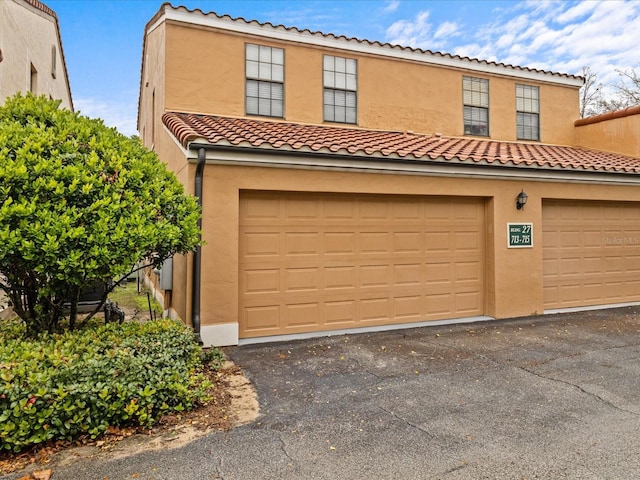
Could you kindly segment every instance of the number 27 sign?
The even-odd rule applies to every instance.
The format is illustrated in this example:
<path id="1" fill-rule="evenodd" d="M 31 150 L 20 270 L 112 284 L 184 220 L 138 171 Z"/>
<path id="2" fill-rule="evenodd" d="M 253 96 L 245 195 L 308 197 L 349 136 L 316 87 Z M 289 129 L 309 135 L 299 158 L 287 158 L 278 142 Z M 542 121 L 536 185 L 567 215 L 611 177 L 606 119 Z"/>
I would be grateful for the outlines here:
<path id="1" fill-rule="evenodd" d="M 533 223 L 507 223 L 508 237 L 508 248 L 533 248 Z"/>

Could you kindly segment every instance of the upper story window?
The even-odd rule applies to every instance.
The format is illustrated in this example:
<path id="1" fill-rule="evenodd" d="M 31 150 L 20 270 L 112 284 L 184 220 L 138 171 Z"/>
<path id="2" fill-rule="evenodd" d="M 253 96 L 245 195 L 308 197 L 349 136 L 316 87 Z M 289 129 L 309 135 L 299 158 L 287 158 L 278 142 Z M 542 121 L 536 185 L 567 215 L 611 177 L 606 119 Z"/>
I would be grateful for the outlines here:
<path id="1" fill-rule="evenodd" d="M 486 79 L 464 76 L 463 79 L 463 100 L 464 110 L 463 114 L 464 124 L 464 134 L 472 135 L 485 136 L 489 136 L 489 81 Z"/>
<path id="2" fill-rule="evenodd" d="M 51 74 L 53 78 L 56 78 L 57 74 L 57 53 L 55 45 L 53 45 L 51 51 Z"/>
<path id="3" fill-rule="evenodd" d="M 30 64 L 29 90 L 31 92 L 34 94 L 38 94 L 38 73 L 36 69 L 33 64 Z"/>
<path id="4" fill-rule="evenodd" d="M 323 83 L 324 87 L 323 96 L 323 102 L 324 120 L 330 122 L 349 123 L 353 124 L 357 123 L 357 61 L 354 59 L 325 55 L 323 61 Z"/>
<path id="5" fill-rule="evenodd" d="M 279 48 L 250 44 L 246 44 L 246 113 L 252 115 L 283 117 L 284 113 L 284 50 Z"/>
<path id="6" fill-rule="evenodd" d="M 539 88 L 534 86 L 522 85 L 516 85 L 516 99 L 517 121 L 517 139 L 524 140 L 540 140 L 539 123 Z"/>

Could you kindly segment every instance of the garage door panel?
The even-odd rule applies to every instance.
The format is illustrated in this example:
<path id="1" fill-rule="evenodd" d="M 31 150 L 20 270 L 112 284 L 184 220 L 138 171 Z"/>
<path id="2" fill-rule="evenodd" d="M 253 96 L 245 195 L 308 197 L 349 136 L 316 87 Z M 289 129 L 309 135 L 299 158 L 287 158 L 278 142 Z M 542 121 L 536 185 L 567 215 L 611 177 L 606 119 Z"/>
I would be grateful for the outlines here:
<path id="1" fill-rule="evenodd" d="M 424 309 L 422 304 L 424 300 L 422 296 L 418 295 L 414 295 L 410 296 L 403 296 L 395 297 L 394 300 L 395 318 L 400 320 L 417 321 Z"/>
<path id="2" fill-rule="evenodd" d="M 477 290 L 473 290 L 475 291 L 457 293 L 455 296 L 456 310 L 463 315 L 470 314 L 478 310 L 479 306 L 479 302 L 481 301 L 480 296 Z"/>
<path id="3" fill-rule="evenodd" d="M 356 253 L 355 249 L 356 243 L 356 234 L 353 232 L 324 232 L 324 255 L 343 255 L 348 254 L 352 255 Z"/>
<path id="4" fill-rule="evenodd" d="M 443 262 L 439 263 L 428 263 L 426 266 L 426 277 L 425 284 L 432 288 L 436 285 L 449 285 L 454 279 L 454 272 L 452 266 L 449 262 Z"/>
<path id="5" fill-rule="evenodd" d="M 317 233 L 287 232 L 285 235 L 285 255 L 289 256 L 306 255 L 319 255 L 321 244 L 319 241 L 321 236 Z"/>
<path id="6" fill-rule="evenodd" d="M 317 292 L 319 289 L 320 276 L 319 268 L 315 267 L 310 268 L 288 268 L 284 270 L 284 274 L 285 280 L 284 279 L 285 292 L 290 293 L 300 291 L 312 291 Z"/>
<path id="7" fill-rule="evenodd" d="M 397 232 L 393 234 L 393 249 L 394 253 L 409 253 L 416 254 L 421 252 L 423 245 L 422 236 L 421 232 L 415 231 L 413 232 Z"/>
<path id="8" fill-rule="evenodd" d="M 364 288 L 369 287 L 389 287 L 391 278 L 390 274 L 391 270 L 391 266 L 387 264 L 381 265 L 365 265 L 360 268 L 361 281 L 360 286 Z"/>
<path id="9" fill-rule="evenodd" d="M 255 307 L 246 306 L 241 313 L 245 331 L 249 333 L 252 332 L 263 332 L 276 331 L 280 329 L 280 319 L 281 317 L 279 305 L 263 305 Z"/>
<path id="10" fill-rule="evenodd" d="M 359 237 L 360 253 L 365 254 L 380 254 L 384 253 L 389 254 L 391 251 L 391 235 L 387 232 L 379 231 L 377 232 L 360 232 Z"/>
<path id="11" fill-rule="evenodd" d="M 243 277 L 241 280 L 241 292 L 246 294 L 257 293 L 276 293 L 280 291 L 280 269 L 267 268 L 265 269 L 259 269 L 245 270 Z"/>
<path id="12" fill-rule="evenodd" d="M 454 303 L 453 300 L 453 294 L 449 292 L 442 293 L 430 293 L 426 295 L 426 308 L 427 316 L 431 318 L 438 318 L 452 311 Z"/>
<path id="13" fill-rule="evenodd" d="M 280 218 L 280 207 L 281 203 L 280 199 L 267 195 L 262 195 L 256 194 L 255 201 L 246 204 L 244 214 L 245 218 L 255 223 L 259 221 L 268 221 L 272 222 Z"/>
<path id="14" fill-rule="evenodd" d="M 390 323 L 393 318 L 393 310 L 392 299 L 387 297 L 374 297 L 370 298 L 362 298 L 360 302 L 360 311 L 361 309 L 360 317 L 362 323 L 375 323 L 379 324 Z"/>
<path id="15" fill-rule="evenodd" d="M 455 262 L 455 278 L 456 282 L 470 282 L 480 284 L 482 280 L 481 278 L 482 272 L 482 267 L 479 261 L 470 261 L 468 262 Z"/>
<path id="16" fill-rule="evenodd" d="M 425 234 L 425 248 L 427 252 L 449 252 L 452 241 L 452 232 L 448 230 L 446 231 L 427 231 Z"/>
<path id="17" fill-rule="evenodd" d="M 280 253 L 280 235 L 276 233 L 252 232 L 246 232 L 244 238 L 243 247 L 240 253 L 245 257 L 261 257 L 268 256 L 277 257 Z"/>
<path id="18" fill-rule="evenodd" d="M 593 231 L 587 230 L 583 232 L 582 236 L 583 240 L 583 246 L 587 248 L 600 248 L 602 244 L 602 235 L 601 231 Z"/>
<path id="19" fill-rule="evenodd" d="M 324 288 L 330 290 L 338 290 L 353 289 L 357 288 L 357 277 L 358 269 L 354 266 L 329 266 L 324 268 Z"/>
<path id="20" fill-rule="evenodd" d="M 420 286 L 424 284 L 423 266 L 420 264 L 402 264 L 393 266 L 393 277 L 395 286 Z"/>
<path id="21" fill-rule="evenodd" d="M 359 208 L 359 216 L 361 220 L 366 220 L 370 221 L 373 220 L 377 222 L 381 220 L 388 221 L 392 220 L 389 212 L 390 208 L 389 202 L 382 200 L 377 200 L 369 199 L 367 202 L 358 202 Z"/>
<path id="22" fill-rule="evenodd" d="M 314 327 L 320 323 L 320 304 L 317 302 L 309 302 L 311 303 L 288 304 L 284 306 L 283 311 L 285 329 L 292 327 Z"/>
<path id="23" fill-rule="evenodd" d="M 543 206 L 543 271 L 545 308 L 557 308 L 612 304 L 640 300 L 640 277 L 640 231 L 636 222 L 630 223 L 630 219 L 640 219 L 640 206 L 627 202 L 565 201 L 544 201 Z"/>
<path id="24" fill-rule="evenodd" d="M 484 208 L 482 200 L 429 197 L 242 192 L 240 202 L 240 287 L 240 335 L 250 337 L 400 323 L 483 314 L 484 248 Z M 266 206 L 254 205 L 265 201 Z"/>
<path id="25" fill-rule="evenodd" d="M 354 300 L 345 300 L 343 301 L 329 301 L 325 303 L 325 324 L 330 325 L 349 324 L 353 322 L 353 319 L 358 317 L 357 302 Z"/>

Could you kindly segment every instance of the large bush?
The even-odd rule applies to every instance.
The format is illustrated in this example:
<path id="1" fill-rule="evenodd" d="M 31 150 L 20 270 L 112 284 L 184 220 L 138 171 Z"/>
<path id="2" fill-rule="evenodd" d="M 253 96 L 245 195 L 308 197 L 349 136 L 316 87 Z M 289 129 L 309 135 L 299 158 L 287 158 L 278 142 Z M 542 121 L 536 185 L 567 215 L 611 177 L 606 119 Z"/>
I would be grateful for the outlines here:
<path id="1" fill-rule="evenodd" d="M 107 430 L 109 426 L 150 426 L 163 415 L 189 409 L 207 399 L 207 388 L 211 385 L 198 370 L 201 365 L 202 349 L 194 340 L 190 329 L 178 322 L 165 319 L 142 324 L 130 322 L 120 325 L 113 324 L 60 334 L 42 334 L 37 339 L 25 340 L 23 334 L 24 326 L 13 322 L 0 322 L 0 450 L 17 450 L 52 439 L 70 439 L 80 434 L 87 434 L 94 438 Z"/>
<path id="2" fill-rule="evenodd" d="M 26 324 L 28 335 L 59 330 L 60 320 L 69 312 L 71 330 L 75 327 L 77 301 L 83 288 L 98 282 L 106 283 L 130 272 L 135 264 L 143 260 L 154 267 L 175 253 L 186 253 L 198 245 L 200 232 L 197 223 L 200 214 L 195 198 L 185 195 L 183 187 L 153 152 L 148 151 L 139 141 L 120 134 L 114 129 L 106 127 L 101 120 L 90 119 L 59 107 L 60 102 L 28 94 L 25 98 L 18 94 L 0 107 L 0 286 L 11 299 L 15 311 Z"/>

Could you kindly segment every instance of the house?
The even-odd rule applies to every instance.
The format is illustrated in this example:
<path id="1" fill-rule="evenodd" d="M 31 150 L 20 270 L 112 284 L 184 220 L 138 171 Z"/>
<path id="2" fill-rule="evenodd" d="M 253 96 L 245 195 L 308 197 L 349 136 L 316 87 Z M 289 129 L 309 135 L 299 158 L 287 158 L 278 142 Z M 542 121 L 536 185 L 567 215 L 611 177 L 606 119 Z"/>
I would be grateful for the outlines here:
<path id="1" fill-rule="evenodd" d="M 228 345 L 304 336 L 517 317 L 569 309 L 621 305 L 640 302 L 640 191 L 639 110 L 630 109 L 613 118 L 578 120 L 582 77 L 259 22 L 163 4 L 144 30 L 138 124 L 141 138 L 202 202 L 203 247 L 193 255 L 174 258 L 158 291 L 169 314 L 192 324 L 206 345 Z"/>
<path id="2" fill-rule="evenodd" d="M 54 11 L 38 0 L 2 0 L 0 4 L 0 104 L 4 103 L 5 99 L 19 92 L 31 92 L 38 95 L 44 94 L 50 98 L 61 100 L 61 106 L 73 111 L 73 106 L 66 65 L 63 51 L 58 18 Z"/>

